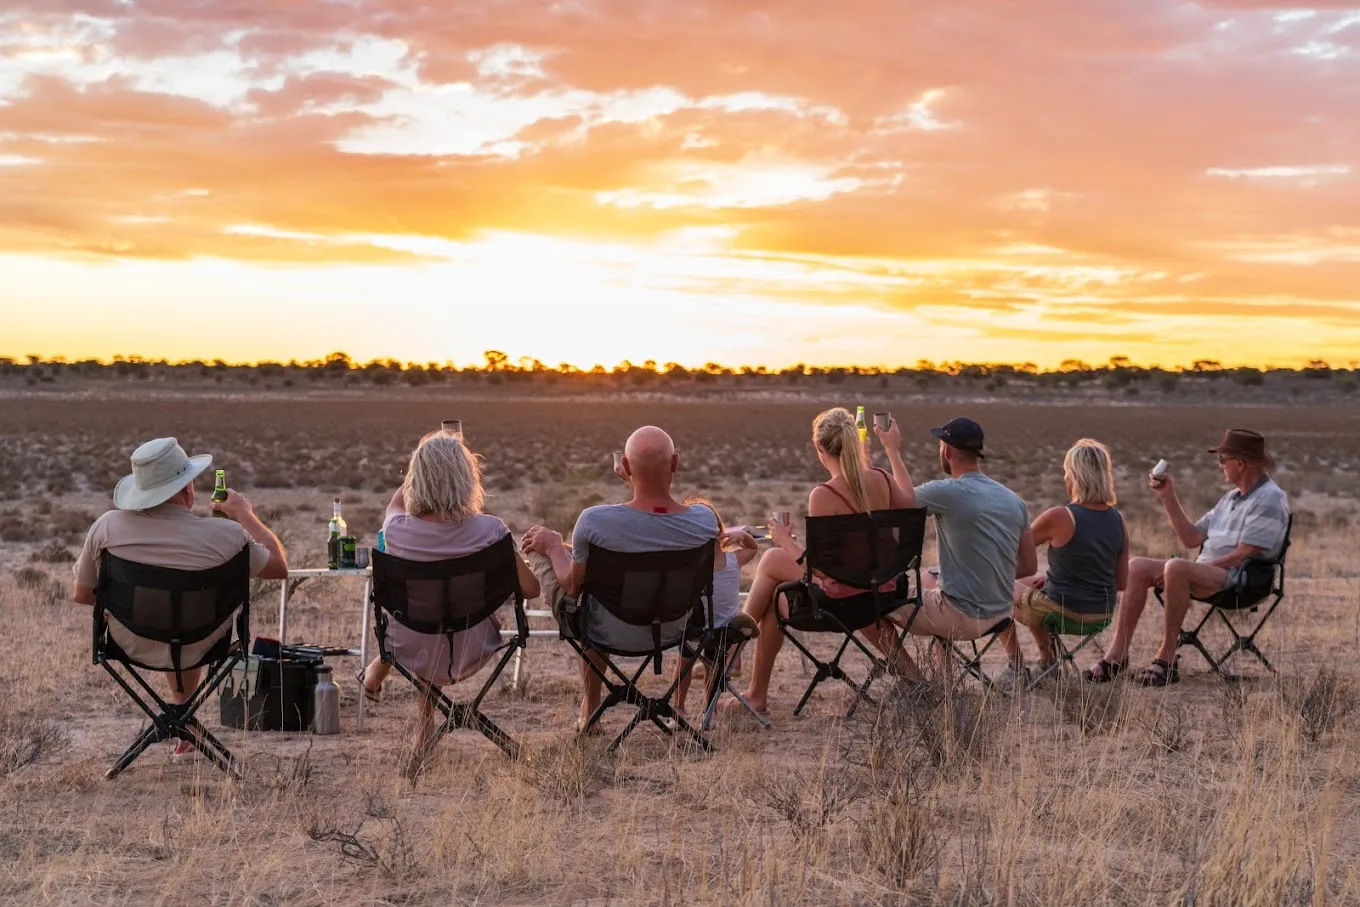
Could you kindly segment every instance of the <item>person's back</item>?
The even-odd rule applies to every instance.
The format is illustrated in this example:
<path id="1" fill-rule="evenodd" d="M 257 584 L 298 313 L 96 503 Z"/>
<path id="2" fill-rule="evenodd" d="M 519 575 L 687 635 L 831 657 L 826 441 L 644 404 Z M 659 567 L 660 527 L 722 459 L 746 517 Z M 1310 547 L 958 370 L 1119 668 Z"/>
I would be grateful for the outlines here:
<path id="1" fill-rule="evenodd" d="M 1093 508 L 1074 503 L 1066 505 L 1074 526 L 1072 538 L 1063 546 L 1051 545 L 1048 552 L 1048 569 L 1043 586 L 1044 594 L 1065 611 L 1085 615 L 1108 615 L 1115 611 L 1118 594 L 1117 566 L 1125 545 L 1125 525 L 1120 512 L 1114 507 Z"/>
<path id="2" fill-rule="evenodd" d="M 950 602 L 963 614 L 979 619 L 1004 617 L 1011 609 L 1017 557 L 1022 535 L 1028 527 L 1028 515 L 1024 502 L 1013 491 L 979 471 L 970 471 L 953 478 L 931 481 L 915 489 L 916 503 L 926 507 L 936 520 L 940 568 L 940 587 Z"/>
<path id="3" fill-rule="evenodd" d="M 1240 544 L 1250 544 L 1261 549 L 1261 556 L 1270 559 L 1278 558 L 1282 548 L 1291 512 L 1287 495 L 1269 475 L 1264 475 L 1245 493 L 1238 489 L 1231 489 L 1193 525 L 1206 535 L 1198 558 L 1198 562 L 1211 562 L 1230 553 Z"/>

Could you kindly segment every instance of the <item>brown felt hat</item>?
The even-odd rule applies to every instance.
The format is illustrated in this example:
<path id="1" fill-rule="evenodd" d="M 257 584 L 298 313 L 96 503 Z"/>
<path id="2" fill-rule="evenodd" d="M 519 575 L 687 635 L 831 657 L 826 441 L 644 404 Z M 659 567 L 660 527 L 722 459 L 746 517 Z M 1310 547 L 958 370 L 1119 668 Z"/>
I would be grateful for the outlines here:
<path id="1" fill-rule="evenodd" d="M 1220 445 L 1207 451 L 1214 454 L 1231 456 L 1260 465 L 1267 470 L 1273 470 L 1276 465 L 1275 459 L 1266 449 L 1264 436 L 1256 432 L 1240 429 L 1228 429 Z"/>

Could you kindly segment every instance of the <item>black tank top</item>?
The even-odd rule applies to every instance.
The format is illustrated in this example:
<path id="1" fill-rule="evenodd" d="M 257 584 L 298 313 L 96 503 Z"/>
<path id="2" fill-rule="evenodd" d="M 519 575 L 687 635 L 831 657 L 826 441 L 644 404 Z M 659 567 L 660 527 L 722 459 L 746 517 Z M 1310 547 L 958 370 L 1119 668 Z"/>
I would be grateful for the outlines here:
<path id="1" fill-rule="evenodd" d="M 1050 546 L 1048 553 L 1049 566 L 1043 591 L 1054 602 L 1069 612 L 1080 614 L 1108 614 L 1114 612 L 1118 595 L 1116 573 L 1117 560 L 1125 544 L 1124 523 L 1117 509 L 1096 510 L 1070 503 L 1067 508 L 1074 521 L 1075 529 L 1071 540 L 1062 547 Z"/>

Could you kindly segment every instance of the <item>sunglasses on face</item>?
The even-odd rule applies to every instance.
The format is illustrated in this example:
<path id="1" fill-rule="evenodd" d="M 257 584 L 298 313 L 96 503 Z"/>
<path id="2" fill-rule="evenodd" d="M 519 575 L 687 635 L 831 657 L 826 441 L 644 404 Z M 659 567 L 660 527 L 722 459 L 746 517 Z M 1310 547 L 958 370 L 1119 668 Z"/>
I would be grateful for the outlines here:
<path id="1" fill-rule="evenodd" d="M 1231 462 L 1241 462 L 1240 458 L 1228 456 L 1219 456 L 1218 461 L 1220 465 L 1225 464 Z"/>

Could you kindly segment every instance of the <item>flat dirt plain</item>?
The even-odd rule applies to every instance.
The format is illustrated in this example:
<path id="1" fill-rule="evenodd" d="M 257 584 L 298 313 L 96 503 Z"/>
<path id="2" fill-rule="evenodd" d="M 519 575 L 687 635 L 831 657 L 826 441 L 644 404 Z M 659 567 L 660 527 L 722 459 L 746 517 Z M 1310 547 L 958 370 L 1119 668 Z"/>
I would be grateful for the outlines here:
<path id="1" fill-rule="evenodd" d="M 366 392 L 281 396 L 134 390 L 0 393 L 0 904 L 367 904 L 1308 905 L 1360 903 L 1360 674 L 1353 656 L 1360 633 L 1360 570 L 1355 566 L 1360 407 L 1063 403 L 734 395 L 711 398 Z M 89 656 L 89 610 L 69 602 L 70 561 L 139 441 L 174 434 L 191 453 L 210 452 L 285 542 L 292 566 L 321 566 L 330 497 L 341 495 L 351 529 L 370 545 L 413 443 L 442 418 L 462 417 L 470 445 L 483 456 L 489 509 L 520 531 L 539 521 L 567 532 L 582 506 L 623 499 L 608 463 L 633 427 L 652 422 L 672 432 L 683 457 L 677 492 L 710 496 L 729 523 L 756 522 L 774 508 L 802 512 L 819 471 L 809 445 L 810 419 L 829 404 L 891 410 L 902 424 L 918 482 L 936 474 L 929 427 L 966 412 L 987 428 L 990 474 L 1019 491 L 1034 512 L 1062 500 L 1061 453 L 1080 436 L 1111 444 L 1136 553 L 1179 553 L 1140 476 L 1159 456 L 1169 459 L 1190 510 L 1203 510 L 1223 491 L 1213 458 L 1203 452 L 1231 425 L 1266 433 L 1297 514 L 1286 601 L 1261 639 L 1280 675 L 1242 658 L 1243 681 L 1225 685 L 1192 652 L 1182 653 L 1183 682 L 1164 690 L 1062 683 L 1017 696 L 940 682 L 939 694 L 914 698 L 885 689 L 879 705 L 842 722 L 847 691 L 825 685 L 798 719 L 791 712 L 808 677 L 791 646 L 781 654 L 772 691 L 772 731 L 735 719 L 714 731 L 715 753 L 706 756 L 641 728 L 615 757 L 571 735 L 579 690 L 568 648 L 554 639 L 533 639 L 520 688 L 501 683 L 485 706 L 533 755 L 514 764 L 478 735 L 457 731 L 418 774 L 400 770 L 415 697 L 396 675 L 358 733 L 353 660 L 336 660 L 344 732 L 337 737 L 221 731 L 221 738 L 247 762 L 246 780 L 230 783 L 201 761 L 177 764 L 157 745 L 114 782 L 101 774 L 143 725 L 139 714 Z M 290 641 L 357 644 L 361 586 L 325 578 L 300 584 L 289 612 Z M 277 620 L 278 583 L 264 583 L 253 601 L 254 631 L 271 636 Z M 1161 626 L 1151 607 L 1133 648 L 1136 663 L 1150 658 Z M 200 714 L 217 729 L 216 700 Z M 620 707 L 606 721 L 615 729 L 628 717 Z"/>

